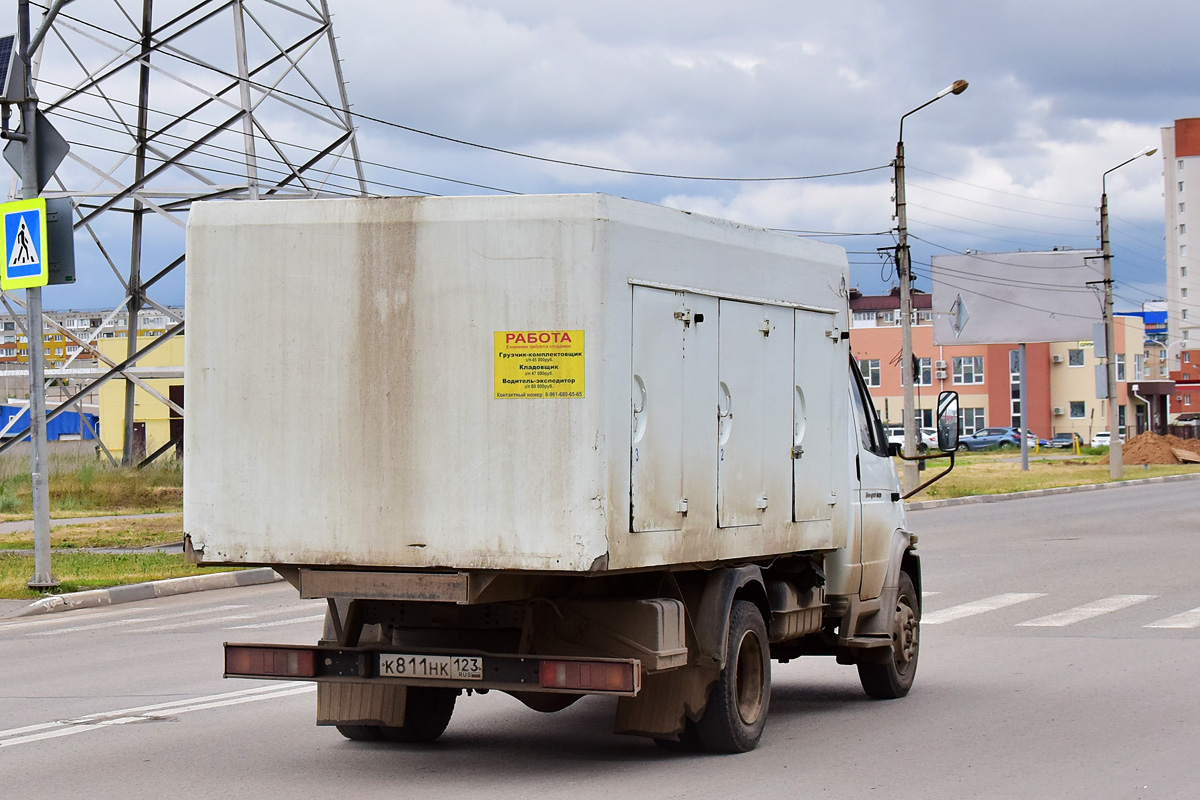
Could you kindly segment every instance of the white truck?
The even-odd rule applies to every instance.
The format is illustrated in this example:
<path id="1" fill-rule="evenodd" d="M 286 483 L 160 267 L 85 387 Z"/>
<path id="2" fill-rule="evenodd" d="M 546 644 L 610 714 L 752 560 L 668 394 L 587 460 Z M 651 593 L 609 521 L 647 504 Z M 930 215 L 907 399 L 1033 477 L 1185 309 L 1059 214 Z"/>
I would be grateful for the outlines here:
<path id="1" fill-rule="evenodd" d="M 351 738 L 428 742 L 443 734 L 460 695 L 504 690 L 539 711 L 558 711 L 584 695 L 616 695 L 615 731 L 651 737 L 665 747 L 739 753 L 758 744 L 769 709 L 771 661 L 821 654 L 856 667 L 869 696 L 894 699 L 908 693 L 918 663 L 921 567 L 905 517 L 891 448 L 848 351 L 847 261 L 841 248 L 657 206 L 598 195 L 400 198 L 197 204 L 188 222 L 185 471 L 185 531 L 189 558 L 201 565 L 272 566 L 306 598 L 328 599 L 325 633 L 315 645 L 225 644 L 225 675 L 317 682 L 317 721 Z M 940 446 L 953 454 L 957 430 L 956 394 L 939 398 Z"/>

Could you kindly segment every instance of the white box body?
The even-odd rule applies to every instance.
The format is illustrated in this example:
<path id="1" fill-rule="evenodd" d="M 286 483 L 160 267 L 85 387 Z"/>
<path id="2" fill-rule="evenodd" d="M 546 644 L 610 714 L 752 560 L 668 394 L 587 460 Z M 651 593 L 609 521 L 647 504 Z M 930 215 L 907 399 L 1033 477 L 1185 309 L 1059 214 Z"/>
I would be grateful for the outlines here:
<path id="1" fill-rule="evenodd" d="M 185 469 L 185 530 L 201 563 L 226 563 L 585 572 L 714 562 L 843 547 L 851 515 L 848 421 L 847 262 L 842 248 L 605 195 L 207 202 L 193 207 L 188 224 Z M 509 350 L 512 334 L 551 339 L 545 350 Z M 498 384 L 514 368 L 543 383 Z M 555 351 L 562 333 L 573 341 Z"/>

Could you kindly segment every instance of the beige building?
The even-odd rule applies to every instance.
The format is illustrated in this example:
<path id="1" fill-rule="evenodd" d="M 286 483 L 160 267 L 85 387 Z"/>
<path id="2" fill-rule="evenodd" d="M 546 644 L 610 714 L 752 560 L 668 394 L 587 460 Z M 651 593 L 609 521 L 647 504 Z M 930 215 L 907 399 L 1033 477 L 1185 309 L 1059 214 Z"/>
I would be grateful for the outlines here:
<path id="1" fill-rule="evenodd" d="M 150 393 L 139 387 L 135 393 L 133 445 L 135 460 L 140 461 L 182 434 L 182 420 L 173 410 Z M 162 396 L 183 407 L 183 390 L 184 336 L 177 335 L 140 359 L 137 369 L 150 371 L 156 368 L 167 374 L 179 377 L 148 377 L 143 380 Z M 101 441 L 113 453 L 123 452 L 125 427 L 125 379 L 114 378 L 101 387 L 99 400 Z M 115 338 L 102 340 L 97 344 L 103 354 L 117 362 L 124 360 L 127 350 L 127 340 Z M 138 346 L 140 350 L 154 341 L 153 337 L 139 337 Z"/>

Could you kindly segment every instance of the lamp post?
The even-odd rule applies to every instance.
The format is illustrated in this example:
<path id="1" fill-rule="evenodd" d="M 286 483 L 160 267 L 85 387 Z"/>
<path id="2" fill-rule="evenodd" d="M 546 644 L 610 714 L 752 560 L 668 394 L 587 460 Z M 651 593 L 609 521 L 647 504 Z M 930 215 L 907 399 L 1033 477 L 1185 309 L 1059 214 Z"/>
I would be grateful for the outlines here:
<path id="1" fill-rule="evenodd" d="M 1103 282 L 1105 291 L 1104 308 L 1107 410 L 1110 433 L 1110 477 L 1115 481 L 1123 476 L 1123 459 L 1116 382 L 1116 349 L 1113 307 L 1113 285 L 1109 233 L 1106 182 L 1108 174 L 1144 156 L 1153 156 L 1157 151 L 1156 147 L 1148 147 L 1102 174 L 1102 194 L 1100 212 L 1101 240 L 1104 275 Z"/>
<path id="2" fill-rule="evenodd" d="M 904 435 L 904 455 L 914 457 L 917 453 L 914 380 L 912 374 L 913 351 L 912 332 L 911 264 L 907 241 L 907 229 L 904 168 L 903 124 L 905 118 L 949 94 L 959 95 L 968 88 L 968 82 L 960 79 L 939 92 L 936 96 L 901 116 L 894 168 L 895 196 L 897 227 L 896 263 L 900 286 L 902 341 L 902 383 L 904 390 L 903 419 Z M 903 482 L 906 490 L 916 486 L 919 481 L 917 462 L 904 461 Z"/>

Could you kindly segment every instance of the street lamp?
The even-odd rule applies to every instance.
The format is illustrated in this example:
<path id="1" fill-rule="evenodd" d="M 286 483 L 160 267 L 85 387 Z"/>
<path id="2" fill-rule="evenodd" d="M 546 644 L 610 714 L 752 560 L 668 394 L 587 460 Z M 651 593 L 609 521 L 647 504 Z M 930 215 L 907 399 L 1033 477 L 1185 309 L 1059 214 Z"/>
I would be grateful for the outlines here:
<path id="1" fill-rule="evenodd" d="M 1110 477 L 1115 481 L 1123 476 L 1123 459 L 1116 385 L 1116 363 L 1115 330 L 1113 308 L 1113 285 L 1109 236 L 1106 179 L 1108 174 L 1144 156 L 1153 156 L 1157 151 L 1157 147 L 1148 147 L 1102 174 L 1102 193 L 1100 215 L 1102 255 L 1104 268 L 1103 282 L 1105 290 L 1104 308 L 1107 410 L 1110 433 Z"/>
<path id="2" fill-rule="evenodd" d="M 903 124 L 905 118 L 949 94 L 959 95 L 967 89 L 968 82 L 960 79 L 944 89 L 931 99 L 901 116 L 894 169 L 896 215 L 898 228 L 896 254 L 897 270 L 900 282 L 902 341 L 902 383 L 904 390 L 903 421 L 904 431 L 904 455 L 909 456 L 917 455 L 914 384 L 912 373 L 913 352 L 912 334 L 911 262 L 908 248 L 904 172 Z M 906 489 L 916 486 L 919 482 L 918 465 L 915 461 L 905 461 L 903 468 L 904 485 Z"/>

